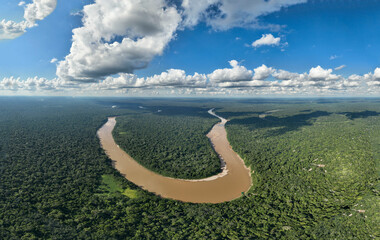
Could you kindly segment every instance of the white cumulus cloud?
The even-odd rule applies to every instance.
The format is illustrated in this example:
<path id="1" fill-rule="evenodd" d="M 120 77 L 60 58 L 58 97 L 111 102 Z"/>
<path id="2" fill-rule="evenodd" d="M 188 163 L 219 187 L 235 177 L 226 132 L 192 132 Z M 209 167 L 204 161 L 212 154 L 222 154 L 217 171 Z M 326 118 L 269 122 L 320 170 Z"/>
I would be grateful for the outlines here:
<path id="1" fill-rule="evenodd" d="M 69 55 L 62 61 L 58 64 L 57 75 L 62 78 L 83 81 L 93 81 L 96 79 L 118 73 L 133 73 L 134 70 L 147 67 L 147 66 L 154 56 L 162 54 L 167 44 L 174 38 L 174 34 L 181 20 L 181 17 L 176 8 L 168 6 L 164 0 L 96 0 L 95 3 L 85 6 L 83 12 L 83 27 L 77 28 L 73 30 L 72 44 Z"/>
<path id="2" fill-rule="evenodd" d="M 205 87 L 207 78 L 206 75 L 202 74 L 195 73 L 194 75 L 186 75 L 186 74 L 184 70 L 176 69 L 170 69 L 166 72 L 164 72 L 159 75 L 155 75 L 146 79 L 146 85 L 149 86 L 156 86 L 179 87 L 187 87 L 191 88 L 198 87 Z"/>
<path id="3" fill-rule="evenodd" d="M 380 68 L 376 68 L 373 73 L 369 73 L 364 75 L 364 79 L 366 80 L 368 85 L 371 86 L 380 86 Z"/>
<path id="4" fill-rule="evenodd" d="M 380 81 L 380 68 L 376 68 L 373 75 L 375 79 Z"/>
<path id="5" fill-rule="evenodd" d="M 300 75 L 297 73 L 293 73 L 288 71 L 282 70 L 281 69 L 279 70 L 274 71 L 272 75 L 277 79 L 282 80 L 289 80 L 297 78 Z"/>
<path id="6" fill-rule="evenodd" d="M 0 90 L 11 91 L 31 91 L 35 92 L 50 91 L 60 91 L 72 86 L 69 83 L 57 78 L 51 79 L 42 78 L 38 77 L 28 78 L 24 80 L 20 78 L 10 77 L 8 78 L 3 78 L 0 82 Z"/>
<path id="7" fill-rule="evenodd" d="M 234 82 L 241 81 L 248 81 L 252 80 L 253 73 L 251 70 L 247 70 L 244 66 L 240 66 L 238 62 L 234 60 L 229 61 L 229 62 L 232 68 L 230 68 L 218 69 L 213 72 L 210 74 L 208 74 L 208 78 L 209 78 L 211 82 L 220 83 L 225 82 L 229 82 L 236 81 Z"/>
<path id="8" fill-rule="evenodd" d="M 259 27 L 257 17 L 281 10 L 284 7 L 305 2 L 307 0 L 280 0 L 262 1 L 240 0 L 183 0 L 180 8 L 166 0 L 95 0 L 92 4 L 86 5 L 81 13 L 83 14 L 82 20 L 83 26 L 73 30 L 72 45 L 69 53 L 64 60 L 58 63 L 56 72 L 58 77 L 66 79 L 87 82 L 95 82 L 108 76 L 120 73 L 132 73 L 136 70 L 146 68 L 154 57 L 162 54 L 169 42 L 174 39 L 177 30 L 197 25 L 200 21 L 204 21 L 215 29 L 224 30 L 236 27 Z M 279 45 L 281 39 L 269 34 L 263 39 L 258 41 L 256 45 Z"/>
<path id="9" fill-rule="evenodd" d="M 4 19 L 0 22 L 0 40 L 5 39 L 13 39 L 18 37 L 25 33 L 27 29 L 37 26 L 36 22 L 42 20 L 52 13 L 56 7 L 57 3 L 57 0 L 33 0 L 33 2 L 25 5 L 23 1 L 18 4 L 20 6 L 25 6 L 24 17 L 25 20 L 20 22 L 8 21 Z"/>
<path id="10" fill-rule="evenodd" d="M 145 82 L 144 78 L 138 78 L 136 75 L 132 74 L 127 74 L 123 73 L 116 77 L 108 77 L 102 81 L 100 81 L 97 83 L 93 83 L 89 85 L 88 89 L 95 90 L 113 90 L 129 88 L 140 88 L 145 86 Z"/>
<path id="11" fill-rule="evenodd" d="M 24 18 L 25 18 L 27 22 L 34 23 L 37 21 L 42 20 L 49 15 L 55 10 L 57 4 L 57 0 L 33 0 L 33 2 L 25 6 Z"/>
<path id="12" fill-rule="evenodd" d="M 280 44 L 281 38 L 279 37 L 275 38 L 272 34 L 263 34 L 261 38 L 259 39 L 258 39 L 252 43 L 252 47 L 256 47 L 265 46 L 274 46 L 272 45 L 278 46 Z"/>
<path id="13" fill-rule="evenodd" d="M 263 65 L 254 69 L 254 77 L 252 77 L 256 80 L 263 80 L 267 78 L 273 73 L 274 73 L 274 69 L 263 64 Z"/>
<path id="14" fill-rule="evenodd" d="M 24 79 L 12 77 L 0 79 L 0 91 L 8 91 L 14 94 L 21 93 L 36 92 L 44 94 L 77 95 L 129 95 L 164 94 L 168 95 L 175 94 L 228 96 L 232 94 L 239 95 L 269 95 L 274 96 L 287 95 L 308 96 L 355 95 L 366 96 L 370 94 L 377 96 L 380 92 L 380 68 L 376 68 L 373 72 L 362 75 L 353 74 L 346 78 L 340 75 L 333 75 L 331 69 L 325 69 L 320 66 L 314 67 L 307 72 L 301 73 L 291 72 L 262 65 L 252 70 L 247 69 L 233 59 L 230 63 L 232 68 L 218 69 L 207 75 L 196 73 L 189 75 L 182 69 L 170 69 L 164 72 L 145 78 L 129 73 L 122 73 L 115 77 L 110 76 L 94 82 L 71 82 L 59 78 L 49 79 L 37 77 Z M 245 77 L 237 77 L 232 69 L 240 69 L 249 74 Z M 227 78 L 220 77 L 212 78 L 219 74 Z M 269 79 L 272 75 L 276 79 Z"/>
<path id="15" fill-rule="evenodd" d="M 320 66 L 316 66 L 318 67 L 311 68 L 309 72 L 309 76 L 311 80 L 316 80 L 314 81 L 323 80 L 336 80 L 340 77 L 336 76 L 338 75 L 332 74 L 332 69 L 324 69 Z"/>
<path id="16" fill-rule="evenodd" d="M 11 39 L 17 38 L 18 37 L 25 33 L 27 28 L 31 27 L 31 24 L 25 21 L 19 22 L 19 23 L 12 21 L 7 21 L 3 19 L 3 20 L 0 21 L 0 40 Z"/>

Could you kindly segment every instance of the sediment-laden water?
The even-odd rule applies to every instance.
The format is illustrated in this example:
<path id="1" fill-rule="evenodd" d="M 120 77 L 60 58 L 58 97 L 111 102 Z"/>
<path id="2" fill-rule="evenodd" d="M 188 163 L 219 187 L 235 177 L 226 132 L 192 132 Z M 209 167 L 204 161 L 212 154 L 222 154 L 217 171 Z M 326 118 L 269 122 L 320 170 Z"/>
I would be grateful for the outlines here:
<path id="1" fill-rule="evenodd" d="M 211 110 L 208 112 L 222 121 L 214 125 L 212 129 L 207 135 L 216 152 L 225 164 L 220 174 L 203 179 L 195 180 L 188 180 L 171 178 L 160 175 L 142 166 L 117 145 L 113 138 L 112 132 L 116 124 L 116 118 L 112 117 L 108 118 L 108 122 L 101 127 L 98 131 L 98 135 L 101 145 L 107 154 L 114 162 L 114 167 L 130 181 L 146 190 L 154 193 L 162 197 L 169 198 L 186 202 L 201 203 L 218 203 L 232 200 L 241 196 L 243 192 L 248 191 L 252 184 L 250 170 L 245 165 L 243 161 L 237 153 L 233 151 L 228 141 L 225 126 L 227 120 L 217 115 Z"/>

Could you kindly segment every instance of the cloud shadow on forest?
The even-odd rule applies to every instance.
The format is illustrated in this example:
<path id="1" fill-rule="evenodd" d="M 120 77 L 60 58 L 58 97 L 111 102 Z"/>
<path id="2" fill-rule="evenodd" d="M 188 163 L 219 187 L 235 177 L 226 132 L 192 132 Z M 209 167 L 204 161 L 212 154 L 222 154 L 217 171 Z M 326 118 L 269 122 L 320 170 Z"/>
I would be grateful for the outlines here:
<path id="1" fill-rule="evenodd" d="M 380 113 L 374 111 L 370 111 L 366 110 L 367 111 L 357 112 L 344 112 L 338 113 L 344 115 L 351 120 L 357 119 L 360 118 L 366 118 L 374 116 L 379 116 L 380 114 Z"/>
<path id="2" fill-rule="evenodd" d="M 241 119 L 235 119 L 231 120 L 228 124 L 233 125 L 245 125 L 251 130 L 262 128 L 277 128 L 277 129 L 269 131 L 267 135 L 274 136 L 281 135 L 286 133 L 286 132 L 298 130 L 300 128 L 304 126 L 310 126 L 314 124 L 312 120 L 319 117 L 328 116 L 335 113 L 324 111 L 316 111 L 308 113 L 303 113 L 291 116 L 285 117 L 266 116 L 265 118 L 255 117 L 249 117 Z M 380 113 L 374 111 L 370 111 L 366 110 L 361 112 L 340 112 L 335 114 L 340 114 L 345 115 L 348 119 L 352 120 L 360 118 L 366 118 L 374 116 L 379 116 Z"/>
<path id="3" fill-rule="evenodd" d="M 268 135 L 281 135 L 286 133 L 286 132 L 298 130 L 300 128 L 304 126 L 309 126 L 314 123 L 309 120 L 324 116 L 328 116 L 332 114 L 330 112 L 322 111 L 316 111 L 309 113 L 301 114 L 285 117 L 266 116 L 265 118 L 256 117 L 252 117 L 243 119 L 235 119 L 230 121 L 229 124 L 234 125 L 238 125 L 242 124 L 244 125 L 248 125 L 249 129 L 252 130 L 260 128 L 276 128 L 280 127 L 279 129 L 273 130 L 268 132 Z"/>

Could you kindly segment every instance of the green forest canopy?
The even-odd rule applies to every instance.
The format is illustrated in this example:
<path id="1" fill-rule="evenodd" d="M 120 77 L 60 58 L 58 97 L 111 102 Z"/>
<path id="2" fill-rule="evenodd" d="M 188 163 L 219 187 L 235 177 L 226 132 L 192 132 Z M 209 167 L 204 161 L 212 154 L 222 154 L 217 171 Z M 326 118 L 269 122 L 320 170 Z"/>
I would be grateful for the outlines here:
<path id="1" fill-rule="evenodd" d="M 205 178 L 217 174 L 221 171 L 221 166 L 220 161 L 213 149 L 206 135 L 214 124 L 218 122 L 217 118 L 208 115 L 206 109 L 197 110 L 194 116 L 190 115 L 167 115 L 163 111 L 155 113 L 144 113 L 136 115 L 129 115 L 117 118 L 117 125 L 113 133 L 116 143 L 136 160 L 146 167 L 165 176 L 187 179 L 196 179 Z"/>
<path id="2" fill-rule="evenodd" d="M 88 239 L 218 239 L 222 238 L 241 239 L 247 238 L 270 239 L 374 239 L 379 237 L 379 212 L 380 102 L 376 100 L 346 99 L 322 100 L 201 100 L 179 100 L 174 102 L 163 99 L 77 99 L 55 98 L 0 98 L 0 239 L 32 239 L 42 238 L 65 239 L 81 238 Z M 171 124 L 162 124 L 161 132 L 171 128 L 186 128 L 180 121 L 191 119 L 202 122 L 199 129 L 192 127 L 199 137 L 215 123 L 215 119 L 206 117 L 204 111 L 214 107 L 222 117 L 232 119 L 227 125 L 228 137 L 234 149 L 256 173 L 252 175 L 254 184 L 249 193 L 237 200 L 220 204 L 191 204 L 161 198 L 143 190 L 128 181 L 112 168 L 111 162 L 100 147 L 96 132 L 109 116 L 123 116 L 125 125 L 118 126 L 121 133 L 123 128 L 128 132 L 128 121 L 134 121 L 135 133 L 148 123 L 140 120 L 148 116 Z M 187 157 L 187 168 L 197 169 L 198 158 Z M 167 148 L 171 155 L 182 154 L 182 146 Z M 168 138 L 163 138 L 162 147 L 174 143 Z M 270 113 L 263 119 L 259 115 L 271 110 L 281 110 Z M 200 171 L 196 174 L 212 174 L 212 171 Z M 160 135 L 153 135 L 156 142 L 160 139 Z M 178 163 L 178 175 L 183 164 Z M 209 147 L 202 144 L 205 153 Z M 157 154 L 153 150 L 147 154 Z M 170 169 L 168 164 L 162 169 Z M 119 108 L 112 109 L 113 104 Z"/>

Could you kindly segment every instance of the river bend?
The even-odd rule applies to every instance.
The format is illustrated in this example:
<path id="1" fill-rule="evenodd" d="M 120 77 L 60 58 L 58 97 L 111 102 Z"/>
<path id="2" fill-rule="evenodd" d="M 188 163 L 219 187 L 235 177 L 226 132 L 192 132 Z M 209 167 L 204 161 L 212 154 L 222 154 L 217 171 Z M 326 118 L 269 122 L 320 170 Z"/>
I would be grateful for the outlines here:
<path id="1" fill-rule="evenodd" d="M 112 132 L 116 124 L 116 117 L 109 117 L 107 122 L 98 130 L 98 136 L 102 147 L 113 162 L 114 167 L 127 179 L 137 185 L 146 190 L 162 197 L 178 200 L 185 202 L 202 203 L 219 203 L 232 200 L 241 196 L 243 192 L 247 192 L 252 184 L 250 170 L 245 165 L 243 161 L 237 153 L 233 151 L 228 141 L 225 126 L 227 120 L 215 114 L 212 109 L 207 112 L 212 115 L 219 118 L 221 121 L 213 126 L 211 130 L 207 135 L 214 149 L 223 163 L 222 171 L 220 174 L 203 179 L 193 180 L 177 179 L 163 176 L 152 171 L 142 166 L 117 145 L 113 137 Z"/>

